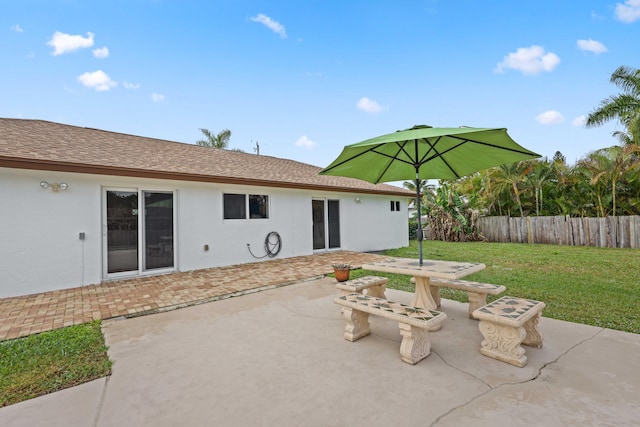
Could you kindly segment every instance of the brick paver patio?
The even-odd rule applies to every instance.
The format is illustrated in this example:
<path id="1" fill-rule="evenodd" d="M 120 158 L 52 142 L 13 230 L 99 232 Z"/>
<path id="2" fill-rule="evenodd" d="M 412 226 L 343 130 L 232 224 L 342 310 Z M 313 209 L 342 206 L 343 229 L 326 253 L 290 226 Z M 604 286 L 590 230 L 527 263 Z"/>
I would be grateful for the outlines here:
<path id="1" fill-rule="evenodd" d="M 67 326 L 80 324 L 94 320 L 125 316 L 137 316 L 184 307 L 289 284 L 332 273 L 331 263 L 348 262 L 354 267 L 383 258 L 381 255 L 342 251 L 312 255 L 163 275 L 142 277 L 10 298 L 0 299 L 0 340 L 11 339 Z"/>

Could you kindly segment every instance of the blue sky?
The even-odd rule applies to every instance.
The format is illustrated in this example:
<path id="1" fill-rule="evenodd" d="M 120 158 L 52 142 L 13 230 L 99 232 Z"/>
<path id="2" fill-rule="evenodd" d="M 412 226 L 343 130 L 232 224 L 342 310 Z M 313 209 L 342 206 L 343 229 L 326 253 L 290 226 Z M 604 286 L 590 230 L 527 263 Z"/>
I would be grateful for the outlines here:
<path id="1" fill-rule="evenodd" d="M 231 146 L 252 153 L 258 141 L 261 153 L 326 167 L 338 155 L 343 146 L 418 124 L 447 127 L 504 127 L 523 146 L 550 158 L 559 149 L 571 164 L 590 151 L 617 144 L 610 132 L 622 129 L 615 122 L 594 130 L 582 127 L 582 119 L 605 98 L 619 91 L 608 79 L 619 65 L 640 68 L 640 0 L 525 0 L 493 1 L 397 0 L 225 1 L 115 0 L 110 1 L 0 0 L 0 117 L 40 119 L 194 144 L 202 136 L 199 127 L 218 132 L 226 128 L 232 130 Z"/>

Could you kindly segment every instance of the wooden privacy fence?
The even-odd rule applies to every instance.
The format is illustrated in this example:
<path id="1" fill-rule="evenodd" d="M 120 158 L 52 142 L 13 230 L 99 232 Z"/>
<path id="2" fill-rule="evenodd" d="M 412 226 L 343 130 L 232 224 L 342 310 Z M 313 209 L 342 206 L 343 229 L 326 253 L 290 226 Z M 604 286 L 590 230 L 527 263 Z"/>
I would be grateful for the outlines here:
<path id="1" fill-rule="evenodd" d="M 640 216 L 622 216 L 598 218 L 574 218 L 567 216 L 533 217 L 502 217 L 482 217 L 477 220 L 477 228 L 490 242 L 533 243 L 584 246 L 593 246 L 615 248 L 640 248 Z"/>

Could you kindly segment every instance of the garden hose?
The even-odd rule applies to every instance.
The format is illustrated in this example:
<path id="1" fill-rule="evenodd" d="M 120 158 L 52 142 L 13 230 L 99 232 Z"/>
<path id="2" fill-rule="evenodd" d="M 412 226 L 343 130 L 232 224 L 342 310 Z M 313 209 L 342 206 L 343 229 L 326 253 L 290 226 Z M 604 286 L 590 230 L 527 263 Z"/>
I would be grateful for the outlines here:
<path id="1" fill-rule="evenodd" d="M 264 247 L 266 254 L 263 256 L 257 256 L 251 251 L 249 242 L 247 243 L 247 247 L 251 255 L 255 258 L 260 259 L 268 257 L 272 258 L 278 255 L 282 247 L 282 242 L 281 237 L 278 232 L 273 231 L 268 233 L 265 239 L 264 243 Z"/>

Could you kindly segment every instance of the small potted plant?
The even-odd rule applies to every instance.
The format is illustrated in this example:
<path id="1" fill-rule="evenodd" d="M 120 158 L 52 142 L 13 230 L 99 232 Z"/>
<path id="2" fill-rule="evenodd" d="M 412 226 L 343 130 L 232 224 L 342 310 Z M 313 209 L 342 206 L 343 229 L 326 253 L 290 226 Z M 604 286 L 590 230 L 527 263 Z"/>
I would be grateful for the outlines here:
<path id="1" fill-rule="evenodd" d="M 348 280 L 350 272 L 351 266 L 349 263 L 333 263 L 332 266 L 334 271 L 335 277 L 338 282 L 343 282 Z"/>

